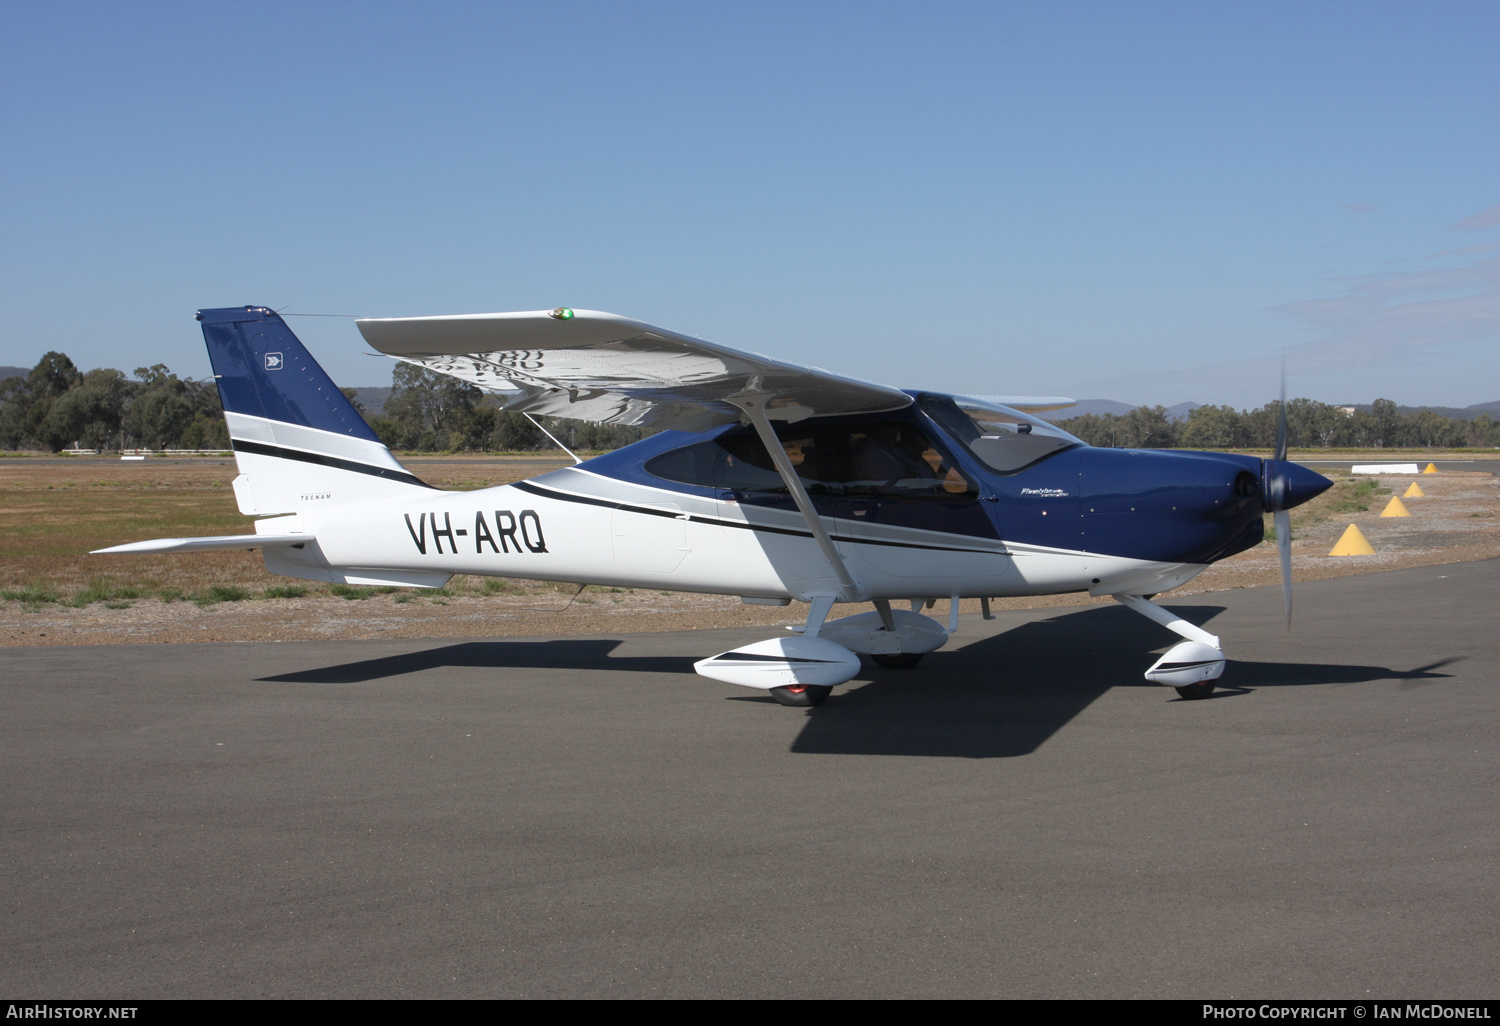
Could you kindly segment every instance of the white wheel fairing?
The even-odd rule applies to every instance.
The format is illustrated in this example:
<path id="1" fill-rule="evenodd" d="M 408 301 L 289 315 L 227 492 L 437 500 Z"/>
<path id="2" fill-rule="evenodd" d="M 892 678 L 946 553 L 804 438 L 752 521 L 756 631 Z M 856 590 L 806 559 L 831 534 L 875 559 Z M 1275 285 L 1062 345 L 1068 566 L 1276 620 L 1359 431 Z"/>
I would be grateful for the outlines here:
<path id="1" fill-rule="evenodd" d="M 840 645 L 822 638 L 785 637 L 754 643 L 694 663 L 694 670 L 701 675 L 728 683 L 765 690 L 792 685 L 831 686 L 843 683 L 854 677 L 860 670 L 860 657 Z"/>
<path id="2" fill-rule="evenodd" d="M 1175 687 L 1181 687 L 1200 683 L 1220 677 L 1225 669 L 1225 655 L 1220 649 L 1194 641 L 1183 641 L 1169 649 L 1144 675 L 1147 680 Z"/>

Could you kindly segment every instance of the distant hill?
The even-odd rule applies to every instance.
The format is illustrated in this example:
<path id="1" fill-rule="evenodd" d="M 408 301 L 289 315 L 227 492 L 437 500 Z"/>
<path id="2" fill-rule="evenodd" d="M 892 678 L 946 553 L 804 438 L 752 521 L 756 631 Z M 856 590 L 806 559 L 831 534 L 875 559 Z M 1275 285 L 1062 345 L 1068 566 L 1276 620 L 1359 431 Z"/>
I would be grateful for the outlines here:
<path id="1" fill-rule="evenodd" d="M 29 374 L 31 369 L 11 366 L 0 366 L 0 381 L 13 377 L 19 377 L 26 378 Z"/>
<path id="2" fill-rule="evenodd" d="M 1059 421 L 1090 414 L 1123 416 L 1135 407 L 1126 403 L 1104 399 L 1079 400 L 1075 406 L 1065 409 L 1046 412 L 1038 416 L 1051 421 Z M 1398 411 L 1405 417 L 1425 409 L 1445 418 L 1461 420 L 1472 420 L 1485 413 L 1496 419 L 1500 419 L 1500 401 L 1493 401 L 1460 408 L 1436 406 L 1398 406 Z M 1166 408 L 1168 419 L 1174 422 L 1185 421 L 1192 411 L 1203 404 L 1184 402 Z M 1334 404 L 1344 406 L 1354 405 L 1356 409 L 1368 412 L 1373 404 Z"/>

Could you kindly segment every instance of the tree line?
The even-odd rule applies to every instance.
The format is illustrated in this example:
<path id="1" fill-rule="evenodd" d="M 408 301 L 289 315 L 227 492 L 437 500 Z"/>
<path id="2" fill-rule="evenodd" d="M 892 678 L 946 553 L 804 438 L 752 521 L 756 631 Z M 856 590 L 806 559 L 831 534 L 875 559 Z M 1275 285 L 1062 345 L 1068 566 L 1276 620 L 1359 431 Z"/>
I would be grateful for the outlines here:
<path id="1" fill-rule="evenodd" d="M 1441 449 L 1500 446 L 1500 424 L 1485 413 L 1470 421 L 1445 417 L 1426 409 L 1403 415 L 1393 400 L 1377 399 L 1369 410 L 1356 410 L 1351 416 L 1343 408 L 1300 397 L 1287 402 L 1287 434 L 1289 447 L 1304 449 L 1360 448 L 1418 448 Z M 1280 403 L 1272 403 L 1254 410 L 1240 411 L 1228 406 L 1199 406 L 1181 421 L 1170 421 L 1164 407 L 1138 407 L 1125 414 L 1091 414 L 1053 421 L 1060 427 L 1093 446 L 1133 448 L 1179 448 L 1218 451 L 1232 449 L 1268 449 L 1274 447 Z"/>
<path id="2" fill-rule="evenodd" d="M 64 449 L 228 449 L 229 439 L 217 388 L 212 381 L 181 379 L 162 364 L 134 370 L 134 378 L 110 367 L 81 372 L 66 354 L 49 351 L 27 375 L 0 380 L 0 449 L 60 451 Z M 535 451 L 555 446 L 528 417 L 499 409 L 499 399 L 468 383 L 407 363 L 394 368 L 392 392 L 380 414 L 370 415 L 360 406 L 355 389 L 342 389 L 381 440 L 392 449 L 427 451 Z M 652 434 L 650 429 L 598 424 L 559 418 L 538 418 L 557 439 L 573 450 L 610 450 Z"/>
<path id="3" fill-rule="evenodd" d="M 230 444 L 217 389 L 212 383 L 180 379 L 163 364 L 135 369 L 133 379 L 117 369 L 101 368 L 82 373 L 65 354 L 49 351 L 25 377 L 17 376 L 0 381 L 0 449 L 60 451 L 67 448 L 106 449 L 226 449 Z"/>
<path id="4" fill-rule="evenodd" d="M 180 379 L 162 364 L 136 369 L 132 378 L 110 367 L 81 372 L 64 353 L 48 352 L 28 374 L 0 381 L 0 449 L 226 449 L 229 443 L 218 392 L 212 381 Z M 409 451 L 537 451 L 554 445 L 525 415 L 502 411 L 499 398 L 463 381 L 404 362 L 394 367 L 391 393 L 379 414 L 366 414 L 352 389 L 342 389 L 387 447 Z M 1349 416 L 1342 408 L 1306 399 L 1294 399 L 1287 404 L 1288 442 L 1293 448 L 1455 448 L 1500 446 L 1500 424 L 1485 413 L 1472 420 L 1449 419 L 1424 408 L 1406 416 L 1387 398 Z M 1062 428 L 1094 446 L 1131 448 L 1266 449 L 1274 446 L 1279 404 L 1273 403 L 1247 412 L 1227 406 L 1199 406 L 1184 421 L 1170 421 L 1163 407 L 1139 407 L 1123 415 L 1091 414 L 1055 421 Z M 573 450 L 611 450 L 648 436 L 653 430 L 557 418 L 538 418 L 559 441 Z"/>

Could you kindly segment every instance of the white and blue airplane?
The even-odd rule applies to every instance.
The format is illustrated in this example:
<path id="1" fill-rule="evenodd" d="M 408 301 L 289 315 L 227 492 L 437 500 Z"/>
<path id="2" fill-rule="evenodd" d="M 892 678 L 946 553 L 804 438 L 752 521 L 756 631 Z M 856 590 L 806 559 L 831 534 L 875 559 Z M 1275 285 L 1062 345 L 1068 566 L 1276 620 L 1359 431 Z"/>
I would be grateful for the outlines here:
<path id="1" fill-rule="evenodd" d="M 1032 414 L 1072 404 L 1062 398 L 982 397 L 900 390 L 717 345 L 612 314 L 572 309 L 356 321 L 364 339 L 381 352 L 505 395 L 507 411 L 664 429 L 630 446 L 527 481 L 471 491 L 444 491 L 424 484 L 395 459 L 274 310 L 249 306 L 199 311 L 238 466 L 234 490 L 241 513 L 256 517 L 254 535 L 145 541 L 98 550 L 102 553 L 174 552 L 259 547 L 271 573 L 322 582 L 436 588 L 458 573 L 738 596 L 749 604 L 808 604 L 806 622 L 796 632 L 702 659 L 694 667 L 706 677 L 767 691 L 784 705 L 815 706 L 859 671 L 863 654 L 885 669 L 910 667 L 956 632 L 960 599 L 1003 597 L 1079 592 L 1111 597 L 1183 637 L 1144 674 L 1190 698 L 1207 697 L 1226 664 L 1219 638 L 1150 601 L 1152 595 L 1179 587 L 1213 563 L 1262 542 L 1264 512 L 1275 514 L 1288 617 L 1291 608 L 1288 510 L 1325 490 L 1332 482 L 1286 460 L 1284 415 L 1275 457 L 1094 448 Z M 873 603 L 874 611 L 828 619 L 841 603 Z M 918 611 L 948 600 L 947 624 Z"/>

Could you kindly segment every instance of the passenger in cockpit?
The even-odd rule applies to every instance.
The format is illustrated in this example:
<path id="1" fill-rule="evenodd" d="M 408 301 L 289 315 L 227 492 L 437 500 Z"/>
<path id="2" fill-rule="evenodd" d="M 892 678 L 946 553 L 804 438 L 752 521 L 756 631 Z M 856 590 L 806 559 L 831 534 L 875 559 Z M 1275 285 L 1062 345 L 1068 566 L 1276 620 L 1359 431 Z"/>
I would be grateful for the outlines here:
<path id="1" fill-rule="evenodd" d="M 920 434 L 897 423 L 884 423 L 872 427 L 867 435 L 856 444 L 854 455 L 854 469 L 857 480 L 879 483 L 881 489 L 910 490 L 925 490 L 936 487 L 937 473 L 920 454 L 928 447 Z"/>

